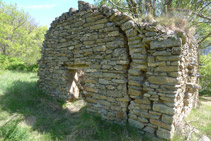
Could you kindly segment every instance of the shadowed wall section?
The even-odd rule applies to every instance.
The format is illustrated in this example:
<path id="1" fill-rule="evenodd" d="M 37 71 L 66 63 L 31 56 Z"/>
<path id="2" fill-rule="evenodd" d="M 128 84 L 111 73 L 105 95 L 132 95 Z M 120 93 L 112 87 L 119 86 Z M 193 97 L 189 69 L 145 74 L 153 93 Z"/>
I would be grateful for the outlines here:
<path id="1" fill-rule="evenodd" d="M 57 98 L 69 100 L 81 93 L 82 88 L 87 102 L 87 111 L 94 112 L 100 114 L 102 118 L 113 121 L 128 123 L 142 130 L 166 139 L 171 138 L 177 125 L 196 103 L 198 92 L 198 79 L 196 74 L 198 73 L 198 61 L 197 46 L 189 41 L 184 32 L 180 31 L 174 31 L 168 32 L 163 28 L 155 24 L 143 23 L 138 23 L 126 14 L 105 6 L 98 8 L 79 0 L 79 10 L 70 9 L 69 12 L 64 13 L 58 18 L 53 21 L 50 28 L 45 36 L 42 51 L 42 57 L 39 63 L 39 70 L 38 74 L 40 78 L 38 82 L 39 87 L 45 90 L 45 92 Z M 79 83 L 81 75 L 83 78 L 83 85 Z"/>

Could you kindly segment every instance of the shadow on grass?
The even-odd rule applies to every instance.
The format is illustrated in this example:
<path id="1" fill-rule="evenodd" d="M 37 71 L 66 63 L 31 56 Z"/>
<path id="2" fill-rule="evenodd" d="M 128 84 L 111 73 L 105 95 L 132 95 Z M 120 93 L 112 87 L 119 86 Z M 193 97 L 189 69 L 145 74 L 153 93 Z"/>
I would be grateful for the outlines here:
<path id="1" fill-rule="evenodd" d="M 12 84 L 12 86 L 7 89 L 4 95 L 3 94 L 0 98 L 1 107 L 5 110 L 11 113 L 18 113 L 24 116 L 25 119 L 34 119 L 35 121 L 31 120 L 29 124 L 33 127 L 31 128 L 40 132 L 49 133 L 50 133 L 54 140 L 55 139 L 61 139 L 67 134 L 71 132 L 73 126 L 78 122 L 73 114 L 69 112 L 70 111 L 66 109 L 62 109 L 64 102 L 55 100 L 45 95 L 44 94 L 40 89 L 36 87 L 36 83 L 34 82 L 27 82 L 17 81 Z"/>
<path id="2" fill-rule="evenodd" d="M 16 113 L 23 115 L 25 120 L 29 119 L 28 125 L 34 130 L 44 134 L 50 134 L 50 140 L 107 140 L 140 140 L 141 137 L 138 134 L 138 130 L 132 127 L 115 124 L 101 120 L 99 116 L 92 116 L 86 112 L 85 108 L 76 113 L 72 113 L 67 109 L 63 109 L 65 102 L 56 100 L 51 98 L 43 93 L 40 89 L 36 87 L 36 82 L 29 82 L 15 81 L 12 86 L 8 88 L 4 95 L 0 96 L 0 102 L 2 109 L 13 114 Z M 144 140 L 148 140 L 146 136 Z"/>
<path id="3" fill-rule="evenodd" d="M 211 97 L 211 90 L 205 89 L 203 91 L 202 89 L 199 93 L 199 96 L 204 96 Z"/>

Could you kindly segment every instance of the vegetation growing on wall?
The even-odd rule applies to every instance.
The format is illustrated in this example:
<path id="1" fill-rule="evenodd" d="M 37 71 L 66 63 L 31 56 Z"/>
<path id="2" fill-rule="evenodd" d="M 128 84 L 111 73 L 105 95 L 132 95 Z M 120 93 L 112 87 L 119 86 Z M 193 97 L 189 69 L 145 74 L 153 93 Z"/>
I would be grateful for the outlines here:
<path id="1" fill-rule="evenodd" d="M 147 15 L 153 15 L 153 17 L 158 18 L 164 18 L 167 24 L 168 22 L 166 20 L 173 19 L 174 22 L 178 21 L 174 19 L 180 19 L 182 18 L 184 22 L 185 21 L 189 23 L 190 24 L 185 24 L 180 20 L 180 23 L 184 24 L 183 26 L 186 26 L 187 29 L 190 29 L 192 27 L 196 27 L 196 32 L 191 34 L 193 34 L 194 35 L 198 42 L 201 48 L 207 48 L 211 46 L 211 25 L 210 27 L 211 19 L 210 15 L 211 11 L 211 2 L 207 0 L 206 1 L 202 0 L 95 0 L 96 4 L 99 5 L 105 4 L 116 8 L 121 11 L 130 13 L 134 18 L 142 18 Z M 170 25 L 172 21 L 173 20 L 171 20 Z"/>

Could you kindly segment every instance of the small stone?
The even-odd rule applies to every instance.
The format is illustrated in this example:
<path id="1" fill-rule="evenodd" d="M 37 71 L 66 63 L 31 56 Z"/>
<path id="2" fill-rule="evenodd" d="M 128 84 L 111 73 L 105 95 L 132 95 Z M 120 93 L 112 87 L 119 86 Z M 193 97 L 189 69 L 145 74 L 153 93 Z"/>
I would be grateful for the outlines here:
<path id="1" fill-rule="evenodd" d="M 181 38 L 168 38 L 168 39 L 160 41 L 157 40 L 153 41 L 150 42 L 150 48 L 153 49 L 161 48 L 172 47 L 178 47 L 176 46 L 180 47 L 182 45 L 182 41 Z"/>
<path id="2" fill-rule="evenodd" d="M 154 53 L 153 52 L 153 56 L 158 56 L 159 55 L 166 56 L 171 55 L 171 53 L 167 51 L 158 51 Z"/>
<path id="3" fill-rule="evenodd" d="M 130 95 L 137 96 L 141 95 L 142 92 L 134 89 L 129 88 L 128 94 Z"/>
<path id="4" fill-rule="evenodd" d="M 100 100 L 99 103 L 106 106 L 110 106 L 112 104 L 110 102 L 102 100 Z"/>
<path id="5" fill-rule="evenodd" d="M 97 89 L 89 87 L 85 87 L 85 90 L 91 92 L 97 92 Z"/>
<path id="6" fill-rule="evenodd" d="M 109 84 L 109 81 L 104 79 L 99 79 L 99 83 L 102 84 Z"/>
<path id="7" fill-rule="evenodd" d="M 172 115 L 174 114 L 174 109 L 163 104 L 153 104 L 153 110 L 158 112 L 167 114 Z"/>
<path id="8" fill-rule="evenodd" d="M 166 77 L 162 77 L 156 76 L 158 77 L 154 76 L 150 76 L 148 79 L 149 82 L 153 84 L 162 84 L 173 85 L 179 82 L 177 80 L 176 78 Z"/>
<path id="9" fill-rule="evenodd" d="M 109 33 L 108 32 L 108 36 L 114 37 L 112 36 L 118 36 L 119 35 L 119 31 L 114 31 Z"/>
<path id="10" fill-rule="evenodd" d="M 138 119 L 140 122 L 147 123 L 149 122 L 147 118 L 138 117 Z"/>
<path id="11" fill-rule="evenodd" d="M 171 130 L 171 125 L 164 123 L 159 120 L 154 119 L 150 119 L 150 123 L 151 123 L 158 126 L 159 127 L 165 128 L 166 129 Z"/>
<path id="12" fill-rule="evenodd" d="M 146 104 L 140 104 L 138 105 L 140 109 L 147 110 L 151 109 L 151 106 Z"/>
<path id="13" fill-rule="evenodd" d="M 128 121 L 130 125 L 131 125 L 137 128 L 142 129 L 144 126 L 144 124 L 138 121 L 131 119 L 128 120 Z"/>
<path id="14" fill-rule="evenodd" d="M 140 104 L 150 104 L 150 101 L 145 99 L 135 99 L 135 103 Z"/>
<path id="15" fill-rule="evenodd" d="M 128 98 L 118 98 L 115 100 L 122 102 L 127 102 L 131 100 Z"/>
<path id="16" fill-rule="evenodd" d="M 143 130 L 149 133 L 154 134 L 155 130 L 155 129 L 149 126 L 146 126 Z"/>
<path id="17" fill-rule="evenodd" d="M 126 31 L 127 38 L 128 37 L 136 36 L 137 35 L 137 31 L 134 29 L 130 29 Z"/>
<path id="18" fill-rule="evenodd" d="M 97 100 L 92 98 L 87 97 L 86 100 L 87 102 L 96 103 L 97 103 Z"/>
<path id="19" fill-rule="evenodd" d="M 100 51 L 106 51 L 106 46 L 97 46 L 99 47 L 95 47 L 94 46 L 93 51 L 97 52 Z"/>
<path id="20" fill-rule="evenodd" d="M 129 29 L 135 26 L 135 23 L 131 20 L 129 21 L 125 22 L 127 23 L 122 24 L 122 30 L 124 30 L 124 31 Z"/>
<path id="21" fill-rule="evenodd" d="M 174 54 L 174 56 L 172 55 L 170 56 L 156 56 L 157 61 L 178 61 L 179 60 L 179 56 L 175 56 Z"/>
<path id="22" fill-rule="evenodd" d="M 104 24 L 96 24 L 98 25 L 94 25 L 90 27 L 91 30 L 95 30 L 104 28 Z"/>
<path id="23" fill-rule="evenodd" d="M 156 135 L 161 138 L 169 140 L 171 138 L 171 134 L 170 131 L 167 130 L 162 128 L 158 128 Z"/>
<path id="24" fill-rule="evenodd" d="M 165 115 L 167 114 L 162 114 L 162 120 L 163 122 L 168 124 L 172 124 L 173 118 L 173 116 Z"/>
<path id="25" fill-rule="evenodd" d="M 176 66 L 160 66 L 156 68 L 155 71 L 164 72 L 173 72 L 178 71 L 178 67 Z"/>
<path id="26" fill-rule="evenodd" d="M 181 52 L 181 47 L 173 47 L 171 53 L 174 54 L 180 54 Z"/>

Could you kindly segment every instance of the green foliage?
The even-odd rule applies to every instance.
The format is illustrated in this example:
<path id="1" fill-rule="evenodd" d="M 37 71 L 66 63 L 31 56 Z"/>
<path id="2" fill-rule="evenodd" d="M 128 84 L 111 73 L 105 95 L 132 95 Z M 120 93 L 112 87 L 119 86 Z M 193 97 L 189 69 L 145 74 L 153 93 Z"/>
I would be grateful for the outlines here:
<path id="1" fill-rule="evenodd" d="M 25 63 L 30 64 L 35 64 L 36 62 L 40 57 L 40 52 L 42 45 L 42 44 L 44 37 L 44 33 L 46 32 L 47 28 L 46 26 L 42 27 L 37 26 L 34 22 L 34 21 L 27 13 L 22 10 L 18 9 L 17 5 L 12 5 L 14 4 L 7 5 L 0 1 L 0 52 L 4 55 L 21 58 Z"/>
<path id="2" fill-rule="evenodd" d="M 25 71 L 30 71 L 34 72 L 38 71 L 38 66 L 37 64 L 33 64 L 29 65 L 27 64 L 19 58 L 15 57 L 10 57 L 3 55 L 0 54 L 0 68 L 3 70 L 10 70 Z"/>
<path id="3" fill-rule="evenodd" d="M 200 59 L 201 64 L 202 64 L 204 65 L 200 67 L 200 74 L 202 75 L 201 82 L 202 90 L 201 90 L 203 94 L 203 90 L 205 92 L 209 92 L 207 91 L 211 92 L 211 53 L 207 55 L 202 55 Z"/>
<path id="4" fill-rule="evenodd" d="M 187 33 L 196 38 L 199 44 L 200 48 L 207 48 L 211 46 L 211 27 L 210 25 L 211 21 L 210 14 L 211 12 L 210 1 L 202 0 L 148 0 L 95 0 L 97 6 L 104 4 L 114 7 L 120 10 L 121 11 L 126 12 L 130 15 L 131 15 L 135 18 L 141 19 L 142 18 L 145 20 L 144 16 L 149 15 L 153 15 L 156 19 L 160 17 L 161 23 L 163 18 L 166 22 L 164 24 L 169 22 L 175 22 L 175 25 L 177 25 L 178 14 L 183 16 L 179 17 L 184 19 L 183 20 L 183 21 L 187 21 L 188 25 L 186 29 L 190 30 Z M 193 31 L 194 27 L 196 30 L 195 34 Z M 180 22 L 181 26 L 184 23 Z M 166 19 L 171 18 L 168 20 Z M 176 20 L 172 19 L 175 18 Z"/>

